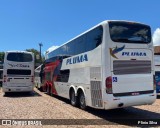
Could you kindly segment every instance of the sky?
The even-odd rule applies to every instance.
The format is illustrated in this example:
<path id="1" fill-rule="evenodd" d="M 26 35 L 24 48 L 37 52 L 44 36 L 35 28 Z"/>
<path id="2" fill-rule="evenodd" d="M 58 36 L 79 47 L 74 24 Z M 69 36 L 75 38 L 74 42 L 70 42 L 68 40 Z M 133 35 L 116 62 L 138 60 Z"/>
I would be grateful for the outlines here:
<path id="1" fill-rule="evenodd" d="M 0 52 L 4 51 L 15 50 L 22 50 L 29 49 L 33 48 L 39 50 L 39 43 L 43 43 L 42 49 L 42 53 L 45 53 L 46 50 L 54 48 L 61 45 L 71 39 L 99 23 L 105 20 L 126 20 L 139 22 L 147 24 L 151 26 L 154 44 L 155 45 L 160 45 L 160 0 L 76 0 L 16 0 L 0 0 Z"/>

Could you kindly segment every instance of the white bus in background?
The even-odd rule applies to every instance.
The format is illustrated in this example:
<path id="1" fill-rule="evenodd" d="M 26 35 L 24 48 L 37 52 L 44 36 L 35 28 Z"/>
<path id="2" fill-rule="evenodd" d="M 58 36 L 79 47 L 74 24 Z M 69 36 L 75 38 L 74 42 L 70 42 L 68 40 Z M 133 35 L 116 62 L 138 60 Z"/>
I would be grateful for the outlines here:
<path id="1" fill-rule="evenodd" d="M 35 87 L 39 89 L 41 89 L 41 83 L 40 74 L 42 65 L 38 66 L 35 70 L 35 73 L 34 77 L 35 75 L 34 81 Z"/>
<path id="2" fill-rule="evenodd" d="M 2 87 L 3 79 L 3 69 L 0 69 L 0 87 Z"/>
<path id="3" fill-rule="evenodd" d="M 156 90 L 157 94 L 160 94 L 160 54 L 156 54 L 154 55 L 155 65 L 155 78 L 156 86 Z"/>
<path id="4" fill-rule="evenodd" d="M 150 104 L 154 103 L 156 99 L 156 95 L 155 86 L 153 82 L 154 74 L 154 61 L 153 59 L 154 53 L 150 26 L 141 23 L 125 21 L 105 21 L 92 28 L 62 45 L 56 49 L 46 54 L 46 59 L 44 64 L 43 79 L 43 89 L 49 93 L 58 95 L 65 98 L 70 99 L 72 106 L 79 106 L 84 109 L 88 106 L 95 108 L 102 109 L 109 109 L 120 108 L 130 106 L 143 105 Z"/>
<path id="5" fill-rule="evenodd" d="M 6 52 L 5 53 L 4 61 L 3 74 L 3 87 L 2 85 L 3 92 L 7 93 L 10 92 L 28 92 L 33 91 L 34 85 L 34 54 L 30 52 L 24 51 L 8 51 Z"/>

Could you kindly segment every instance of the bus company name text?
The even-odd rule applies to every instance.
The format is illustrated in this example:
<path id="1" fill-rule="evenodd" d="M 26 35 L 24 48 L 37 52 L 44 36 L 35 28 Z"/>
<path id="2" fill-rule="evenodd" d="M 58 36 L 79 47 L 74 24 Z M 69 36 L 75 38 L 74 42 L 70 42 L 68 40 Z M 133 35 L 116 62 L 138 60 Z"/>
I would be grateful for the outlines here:
<path id="1" fill-rule="evenodd" d="M 122 52 L 122 56 L 147 56 L 145 52 Z"/>
<path id="2" fill-rule="evenodd" d="M 71 58 L 67 59 L 66 64 L 66 65 L 80 63 L 86 61 L 88 61 L 88 58 L 87 54 L 85 54 L 83 55 L 78 56 Z"/>
<path id="3" fill-rule="evenodd" d="M 19 68 L 17 67 L 25 68 L 29 68 L 29 65 L 19 64 L 12 64 L 8 63 L 9 66 L 14 68 L 16 67 Z"/>

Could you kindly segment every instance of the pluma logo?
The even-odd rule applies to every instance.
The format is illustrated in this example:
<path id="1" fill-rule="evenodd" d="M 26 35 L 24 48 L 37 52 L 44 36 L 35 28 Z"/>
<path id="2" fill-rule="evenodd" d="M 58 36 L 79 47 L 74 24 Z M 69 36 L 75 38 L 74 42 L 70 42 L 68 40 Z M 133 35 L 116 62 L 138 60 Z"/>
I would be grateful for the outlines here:
<path id="1" fill-rule="evenodd" d="M 125 48 L 125 45 L 119 48 L 117 46 L 114 48 L 110 48 L 110 55 L 114 58 L 118 59 L 118 57 L 114 54 L 116 54 L 121 51 Z"/>

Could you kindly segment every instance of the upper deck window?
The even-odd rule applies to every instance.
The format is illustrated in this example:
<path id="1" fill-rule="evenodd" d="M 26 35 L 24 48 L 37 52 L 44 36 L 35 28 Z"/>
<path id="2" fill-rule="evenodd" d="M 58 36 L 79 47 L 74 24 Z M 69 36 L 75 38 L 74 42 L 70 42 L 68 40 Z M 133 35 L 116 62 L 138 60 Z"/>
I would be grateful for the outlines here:
<path id="1" fill-rule="evenodd" d="M 131 43 L 140 43 L 147 44 L 151 42 L 151 30 L 149 26 L 137 23 L 130 22 L 116 21 L 110 21 L 109 24 L 110 38 L 111 36 L 112 41 L 116 42 Z"/>
<path id="2" fill-rule="evenodd" d="M 69 42 L 53 51 L 47 54 L 48 56 L 48 58 L 50 58 L 58 56 L 63 55 L 67 57 L 68 57 L 79 54 L 90 51 L 96 48 L 102 43 L 103 33 L 103 27 L 101 26 L 99 26 L 95 28 L 80 36 Z"/>
<path id="3" fill-rule="evenodd" d="M 7 58 L 8 61 L 23 62 L 31 62 L 33 59 L 31 54 L 25 53 L 8 53 Z"/>

